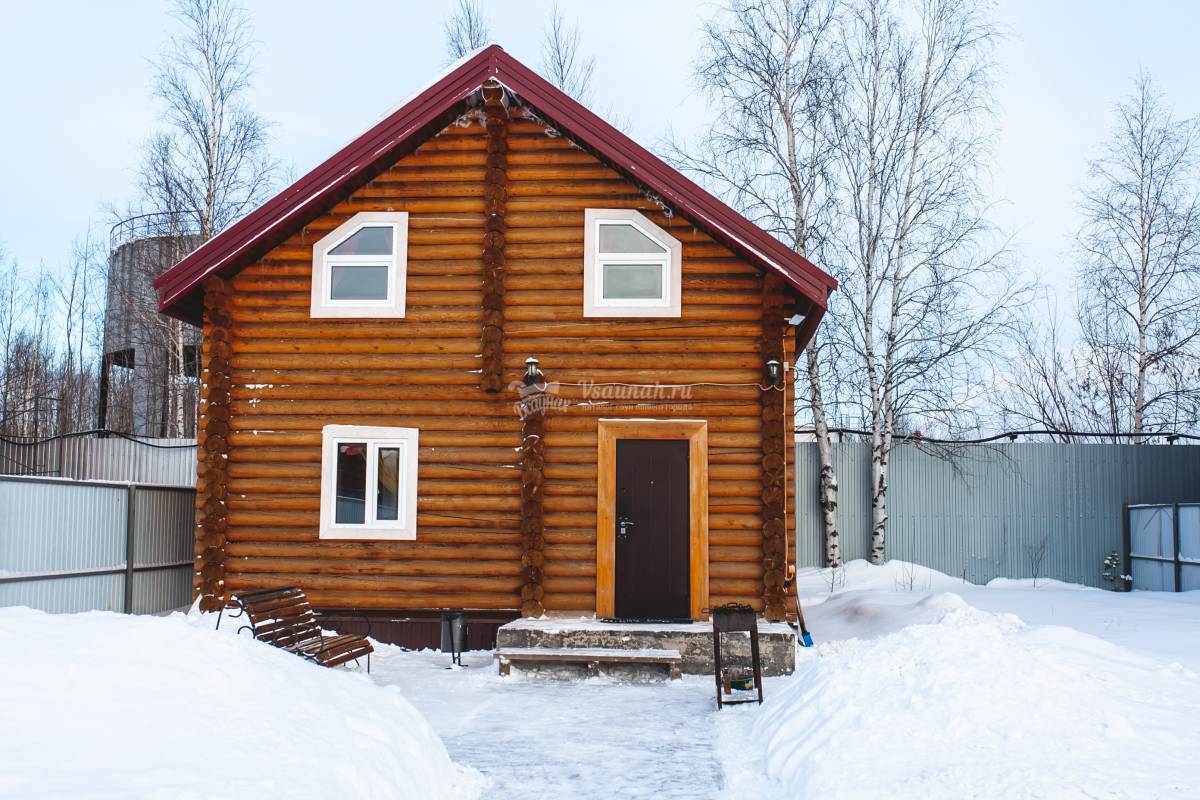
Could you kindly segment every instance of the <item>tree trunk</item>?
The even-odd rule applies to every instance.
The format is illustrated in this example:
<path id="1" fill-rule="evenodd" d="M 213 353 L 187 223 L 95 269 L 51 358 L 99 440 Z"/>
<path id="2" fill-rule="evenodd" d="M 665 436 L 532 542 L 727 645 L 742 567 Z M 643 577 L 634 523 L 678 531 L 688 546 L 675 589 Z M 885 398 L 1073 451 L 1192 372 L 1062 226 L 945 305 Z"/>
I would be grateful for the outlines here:
<path id="1" fill-rule="evenodd" d="M 817 356 L 811 342 L 807 352 L 807 365 L 810 388 L 810 404 L 813 416 L 813 426 L 818 448 L 820 468 L 818 491 L 819 505 L 821 509 L 825 549 L 826 567 L 839 567 L 843 561 L 837 524 L 838 484 L 833 464 L 830 436 L 824 409 Z"/>
<path id="2" fill-rule="evenodd" d="M 884 546 L 886 542 L 888 523 L 888 454 L 883 448 L 883 439 L 877 434 L 871 436 L 871 564 L 882 564 L 886 557 Z"/>

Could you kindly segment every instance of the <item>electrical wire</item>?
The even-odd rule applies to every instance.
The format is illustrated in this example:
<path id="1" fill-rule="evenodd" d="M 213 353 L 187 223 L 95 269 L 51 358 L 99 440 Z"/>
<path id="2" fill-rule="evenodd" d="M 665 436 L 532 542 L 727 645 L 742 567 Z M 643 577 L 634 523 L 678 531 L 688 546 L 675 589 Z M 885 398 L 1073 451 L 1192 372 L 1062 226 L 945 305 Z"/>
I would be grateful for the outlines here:
<path id="1" fill-rule="evenodd" d="M 1007 439 L 1014 442 L 1019 436 L 1043 436 L 1050 435 L 1071 438 L 1166 438 L 1169 444 L 1177 439 L 1200 441 L 1200 435 L 1175 432 L 1094 432 L 1052 429 L 1047 428 L 1009 431 L 981 438 L 950 439 L 926 436 L 921 434 L 893 434 L 893 439 L 904 441 L 926 442 L 933 444 L 984 444 Z M 870 436 L 872 431 L 851 428 L 829 427 L 828 432 L 843 435 L 853 435 Z M 793 433 L 808 433 L 815 434 L 815 429 L 810 427 L 793 428 Z"/>
<path id="2" fill-rule="evenodd" d="M 130 434 L 104 429 L 94 429 L 92 430 L 73 432 L 24 441 L 6 436 L 0 434 L 0 442 L 16 446 L 34 446 L 57 440 L 92 436 L 121 438 L 143 446 L 162 449 L 196 448 L 196 443 L 163 444 L 145 440 L 153 437 L 140 437 Z"/>

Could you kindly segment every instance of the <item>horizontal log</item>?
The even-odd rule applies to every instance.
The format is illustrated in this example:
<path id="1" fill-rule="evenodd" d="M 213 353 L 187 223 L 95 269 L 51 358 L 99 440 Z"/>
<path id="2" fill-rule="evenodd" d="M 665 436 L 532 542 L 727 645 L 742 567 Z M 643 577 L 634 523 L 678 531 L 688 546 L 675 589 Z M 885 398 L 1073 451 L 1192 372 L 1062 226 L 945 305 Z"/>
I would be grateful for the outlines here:
<path id="1" fill-rule="evenodd" d="M 330 354 L 393 354 L 442 355 L 446 354 L 475 355 L 480 348 L 477 341 L 467 339 L 394 337 L 385 339 L 373 338 L 358 338 L 336 339 L 329 337 L 315 337 L 307 333 L 302 337 L 276 338 L 236 338 L 233 343 L 234 353 L 271 354 L 315 353 Z M 743 340 L 732 340 L 740 345 Z"/>
<path id="2" fill-rule="evenodd" d="M 520 559 L 520 545 L 499 545 L 486 542 L 476 543 L 431 543 L 423 540 L 395 542 L 316 541 L 312 542 L 247 541 L 233 540 L 224 547 L 228 558 L 268 558 L 294 559 L 301 558 L 338 560 L 395 559 L 433 561 L 445 564 L 457 563 L 463 560 L 489 560 L 515 563 Z"/>
<path id="3" fill-rule="evenodd" d="M 543 584 L 546 594 L 558 593 L 563 594 L 590 594 L 594 595 L 596 584 L 595 578 L 590 576 L 555 576 L 547 575 L 544 579 Z"/>
<path id="4" fill-rule="evenodd" d="M 389 590 L 343 590 L 335 588 L 309 587 L 297 575 L 257 574 L 240 575 L 235 574 L 226 576 L 226 590 L 231 591 L 276 587 L 282 585 L 299 585 L 303 587 L 312 605 L 319 608 L 394 609 L 409 609 L 418 610 L 444 608 L 483 609 L 514 609 L 518 603 L 517 592 L 493 593 L 468 591 L 460 592 L 429 592 Z"/>
<path id="5" fill-rule="evenodd" d="M 589 558 L 581 560 L 570 560 L 562 558 L 561 554 L 555 552 L 545 563 L 544 571 L 547 576 L 566 577 L 572 576 L 579 577 L 594 577 L 596 565 L 594 554 Z"/>
<path id="6" fill-rule="evenodd" d="M 255 573 L 284 573 L 300 575 L 340 576 L 347 575 L 462 579 L 456 586 L 484 589 L 486 579 L 499 578 L 508 581 L 519 577 L 520 565 L 517 559 L 503 561 L 483 559 L 464 553 L 456 561 L 434 561 L 395 559 L 352 559 L 253 557 L 234 558 L 227 554 L 226 569 L 240 574 Z"/>
<path id="7" fill-rule="evenodd" d="M 591 593 L 587 594 L 561 593 L 549 593 L 544 596 L 542 602 L 547 610 L 556 611 L 570 611 L 591 612 L 595 610 L 595 595 Z"/>
<path id="8" fill-rule="evenodd" d="M 714 305 L 685 304 L 682 308 L 681 318 L 685 321 L 696 321 L 701 320 L 713 323 L 744 321 L 758 321 L 761 317 L 761 310 L 758 306 Z M 538 322 L 577 321 L 582 320 L 582 304 L 553 306 L 547 305 L 513 305 L 506 310 L 506 318 L 514 322 Z M 294 312 L 279 312 L 275 315 L 268 314 L 266 318 L 287 319 L 286 314 Z M 443 318 L 431 313 L 423 315 L 432 321 L 442 321 Z M 235 315 L 235 322 L 243 315 L 249 316 L 249 312 L 239 310 Z"/>
<path id="9" fill-rule="evenodd" d="M 482 317 L 482 309 L 469 306 L 457 306 L 450 308 L 407 307 L 405 319 L 412 323 L 453 323 L 477 325 Z M 244 323 L 302 323 L 310 319 L 308 308 L 299 306 L 280 308 L 257 307 L 235 308 L 232 314 L 235 326 L 240 327 Z M 738 308 L 738 313 L 745 316 L 747 310 Z"/>
<path id="10" fill-rule="evenodd" d="M 457 545 L 508 545 L 519 544 L 520 536 L 516 523 L 509 523 L 491 528 L 480 526 L 469 529 L 455 526 L 439 527 L 426 527 L 419 532 L 419 543 L 434 545 L 438 544 Z M 319 543 L 322 548 L 338 542 L 331 540 L 318 540 L 316 524 L 284 525 L 259 525 L 249 527 L 234 526 L 228 530 L 228 542 L 240 542 L 310 544 Z M 397 546 L 412 545 L 412 541 L 398 542 L 370 542 Z"/>
<path id="11" fill-rule="evenodd" d="M 246 386 L 258 386 L 262 388 L 297 385 L 311 387 L 319 385 L 370 386 L 419 385 L 468 387 L 478 382 L 474 371 L 462 371 L 419 369 L 367 369 L 355 370 L 330 368 L 321 370 L 266 368 L 243 369 L 236 365 L 230 373 L 234 383 Z"/>
<path id="12" fill-rule="evenodd" d="M 684 270 L 681 283 L 684 293 L 689 296 L 698 291 L 720 292 L 729 295 L 738 294 L 757 297 L 756 286 L 758 281 L 756 276 L 701 273 L 692 274 L 688 270 Z M 552 272 L 538 272 L 515 270 L 511 275 L 511 279 L 506 279 L 506 286 L 514 291 L 535 292 L 551 290 L 582 292 L 584 280 L 582 270 L 568 273 Z"/>
<path id="13" fill-rule="evenodd" d="M 309 591 L 325 589 L 345 592 L 353 590 L 391 592 L 509 594 L 519 590 L 521 583 L 519 577 L 475 577 L 465 578 L 434 576 L 429 577 L 419 576 L 302 574 L 289 572 L 258 573 L 266 586 L 299 585 Z M 232 569 L 226 569 L 226 579 L 231 588 L 237 588 L 236 583 L 245 579 L 246 574 L 238 571 L 235 564 L 231 564 Z"/>
<path id="14" fill-rule="evenodd" d="M 428 198 L 422 197 L 400 198 L 393 197 L 375 198 L 356 195 L 335 205 L 331 210 L 332 213 L 350 216 L 365 211 L 406 211 L 410 213 L 484 213 L 485 207 L 482 196 L 476 197 L 442 197 Z"/>
<path id="15" fill-rule="evenodd" d="M 521 506 L 519 491 L 504 495 L 461 495 L 450 496 L 425 493 L 422 489 L 417 498 L 418 515 L 426 512 L 473 513 L 477 511 L 490 512 L 511 512 L 514 520 Z M 267 495 L 257 494 L 243 498 L 235 495 L 228 500 L 228 507 L 231 512 L 244 511 L 304 510 L 316 512 L 320 510 L 320 493 L 302 494 L 276 494 Z"/>

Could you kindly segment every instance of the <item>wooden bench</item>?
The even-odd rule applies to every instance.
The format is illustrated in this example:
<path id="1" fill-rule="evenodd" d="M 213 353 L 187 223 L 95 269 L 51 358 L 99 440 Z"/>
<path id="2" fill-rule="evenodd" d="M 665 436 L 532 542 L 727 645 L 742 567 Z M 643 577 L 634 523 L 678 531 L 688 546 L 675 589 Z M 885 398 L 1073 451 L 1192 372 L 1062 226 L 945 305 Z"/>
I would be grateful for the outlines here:
<path id="1" fill-rule="evenodd" d="M 316 616 L 303 591 L 296 586 L 236 593 L 232 598 L 231 606 L 239 609 L 228 618 L 233 619 L 245 616 L 247 622 L 238 629 L 239 634 L 247 630 L 258 640 L 286 650 L 323 666 L 332 667 L 366 656 L 368 674 L 370 670 L 370 658 L 373 648 L 367 638 L 354 634 L 327 636 L 323 634 Z M 219 615 L 217 625 L 218 629 L 221 620 Z"/>
<path id="2" fill-rule="evenodd" d="M 500 675 L 508 675 L 513 662 L 586 664 L 589 678 L 598 676 L 600 664 L 658 664 L 665 665 L 672 680 L 681 678 L 682 657 L 679 651 L 671 649 L 650 649 L 628 650 L 608 648 L 500 648 L 495 653 Z"/>

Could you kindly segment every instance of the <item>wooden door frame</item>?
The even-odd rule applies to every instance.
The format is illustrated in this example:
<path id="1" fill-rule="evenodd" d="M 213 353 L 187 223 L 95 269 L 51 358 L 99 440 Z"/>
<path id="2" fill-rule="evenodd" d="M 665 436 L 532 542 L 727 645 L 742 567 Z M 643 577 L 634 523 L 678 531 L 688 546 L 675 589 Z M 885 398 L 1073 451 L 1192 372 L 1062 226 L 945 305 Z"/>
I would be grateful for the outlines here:
<path id="1" fill-rule="evenodd" d="M 708 459 L 707 420 L 599 419 L 598 424 L 596 568 L 596 613 L 599 618 L 615 617 L 615 553 L 616 443 L 618 439 L 664 440 L 685 440 L 689 442 L 689 509 L 690 617 L 695 620 L 707 619 L 709 602 Z"/>

